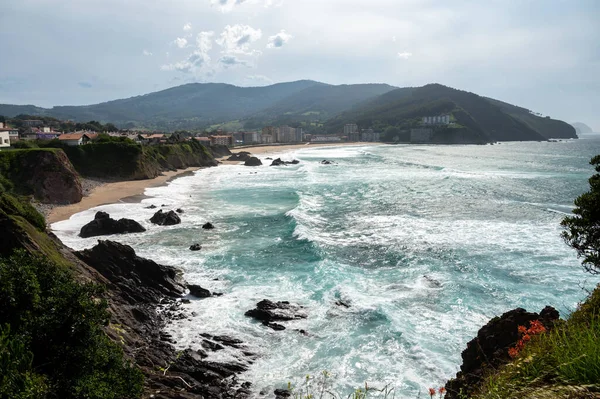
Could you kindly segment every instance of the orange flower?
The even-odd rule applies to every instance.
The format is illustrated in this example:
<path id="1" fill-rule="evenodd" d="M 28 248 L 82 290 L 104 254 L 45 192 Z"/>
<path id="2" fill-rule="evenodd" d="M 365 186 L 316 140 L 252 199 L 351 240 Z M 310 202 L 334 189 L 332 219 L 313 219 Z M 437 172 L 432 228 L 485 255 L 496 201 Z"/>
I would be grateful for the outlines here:
<path id="1" fill-rule="evenodd" d="M 445 393 L 446 391 L 445 387 L 440 387 L 438 390 L 438 392 L 441 398 Z"/>
<path id="2" fill-rule="evenodd" d="M 509 348 L 508 353 L 511 358 L 516 358 L 519 352 L 520 351 L 516 348 Z"/>
<path id="3" fill-rule="evenodd" d="M 527 328 L 524 326 L 518 326 L 518 332 L 521 334 L 525 334 L 527 332 Z"/>
<path id="4" fill-rule="evenodd" d="M 522 341 L 525 342 L 527 342 L 531 340 L 531 336 L 527 334 L 526 334 L 522 337 Z"/>
<path id="5" fill-rule="evenodd" d="M 430 397 L 434 398 L 432 397 L 436 394 L 436 390 L 433 388 L 429 388 L 429 391 Z"/>

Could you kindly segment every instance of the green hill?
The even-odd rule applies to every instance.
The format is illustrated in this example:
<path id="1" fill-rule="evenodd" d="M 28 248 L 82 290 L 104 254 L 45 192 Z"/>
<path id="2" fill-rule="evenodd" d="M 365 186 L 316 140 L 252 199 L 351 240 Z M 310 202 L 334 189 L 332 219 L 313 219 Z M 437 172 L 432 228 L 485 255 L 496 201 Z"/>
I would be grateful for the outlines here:
<path id="1" fill-rule="evenodd" d="M 450 114 L 453 125 L 432 127 L 433 132 L 432 142 L 445 143 L 456 143 L 463 142 L 476 143 L 500 141 L 543 140 L 550 138 L 576 138 L 575 130 L 564 122 L 535 116 L 527 110 L 471 93 L 436 84 L 431 84 L 417 88 L 404 88 L 391 91 L 363 105 L 341 114 L 329 121 L 325 127 L 329 132 L 340 132 L 346 123 L 357 123 L 360 128 L 373 128 L 377 130 L 394 130 L 394 134 L 408 139 L 412 128 L 428 127 L 421 123 L 423 117 Z"/>

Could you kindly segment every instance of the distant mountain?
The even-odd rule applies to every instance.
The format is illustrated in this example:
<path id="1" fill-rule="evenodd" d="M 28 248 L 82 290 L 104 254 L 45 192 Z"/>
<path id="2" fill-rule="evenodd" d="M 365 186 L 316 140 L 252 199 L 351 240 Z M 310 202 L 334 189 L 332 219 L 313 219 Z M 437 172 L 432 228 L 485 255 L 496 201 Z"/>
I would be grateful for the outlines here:
<path id="1" fill-rule="evenodd" d="M 50 116 L 60 119 L 72 119 L 79 122 L 94 120 L 113 123 L 121 125 L 131 122 L 137 125 L 161 125 L 183 120 L 193 121 L 198 126 L 244 118 L 272 106 L 277 102 L 289 96 L 312 86 L 325 85 L 318 82 L 304 80 L 290 83 L 284 83 L 263 87 L 239 87 L 227 84 L 208 83 L 204 84 L 197 83 L 184 85 L 149 94 L 87 106 L 58 106 L 48 109 L 29 106 L 0 105 L 0 115 L 11 117 L 21 114 L 41 115 Z"/>
<path id="2" fill-rule="evenodd" d="M 589 134 L 593 133 L 593 130 L 587 125 L 581 122 L 573 122 L 575 123 L 571 123 L 571 124 L 575 129 L 578 135 L 583 134 Z"/>
<path id="3" fill-rule="evenodd" d="M 353 85 L 314 85 L 291 95 L 283 99 L 272 106 L 258 113 L 255 117 L 277 118 L 282 115 L 305 116 L 315 116 L 325 120 L 353 107 L 364 102 L 396 89 L 395 87 L 385 84 L 355 84 Z"/>
<path id="4" fill-rule="evenodd" d="M 357 123 L 360 128 L 370 128 L 386 132 L 386 140 L 409 140 L 411 129 L 420 127 L 433 128 L 432 142 L 449 143 L 483 143 L 492 141 L 539 140 L 550 138 L 576 138 L 575 129 L 564 122 L 537 116 L 526 109 L 468 92 L 436 84 L 413 88 L 397 88 L 384 84 L 333 85 L 307 80 L 260 87 L 239 87 L 227 84 L 188 84 L 149 94 L 87 106 L 58 106 L 48 109 L 27 105 L 0 105 L 0 115 L 11 117 L 21 114 L 53 117 L 63 120 L 111 122 L 121 127 L 145 127 L 166 130 L 205 128 L 214 125 L 260 128 L 268 124 L 286 124 L 305 127 L 308 133 L 340 133 L 345 123 Z M 451 115 L 452 124 L 444 126 L 422 126 L 422 116 Z"/>
<path id="5" fill-rule="evenodd" d="M 371 128 L 388 131 L 391 136 L 388 140 L 398 137 L 406 142 L 410 136 L 410 129 L 422 127 L 421 121 L 423 117 L 450 114 L 454 124 L 450 126 L 442 126 L 433 128 L 432 142 L 449 143 L 480 143 L 498 141 L 511 141 L 544 140 L 548 138 L 576 138 L 575 129 L 564 122 L 536 116 L 524 109 L 468 92 L 455 89 L 438 84 L 432 84 L 417 88 L 401 88 L 382 95 L 370 102 L 339 115 L 326 123 L 327 130 L 340 131 L 345 123 L 357 123 L 360 128 Z"/>

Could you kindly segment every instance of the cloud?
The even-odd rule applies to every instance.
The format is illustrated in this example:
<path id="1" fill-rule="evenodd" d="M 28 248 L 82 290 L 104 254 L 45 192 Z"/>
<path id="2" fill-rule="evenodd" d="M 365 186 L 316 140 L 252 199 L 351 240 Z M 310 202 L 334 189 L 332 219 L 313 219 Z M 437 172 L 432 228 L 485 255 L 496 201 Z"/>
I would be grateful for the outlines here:
<path id="1" fill-rule="evenodd" d="M 209 53 L 213 47 L 212 38 L 215 32 L 209 31 L 198 33 L 196 40 L 196 48 L 185 60 L 161 66 L 161 70 L 166 71 L 176 71 L 184 73 L 197 73 L 204 68 L 208 67 L 211 61 Z M 186 43 L 187 46 L 187 40 L 183 39 Z"/>
<path id="2" fill-rule="evenodd" d="M 397 57 L 400 59 L 404 59 L 406 60 L 413 56 L 413 54 L 409 52 L 401 52 L 397 54 Z"/>
<path id="3" fill-rule="evenodd" d="M 187 47 L 188 42 L 186 38 L 179 38 L 179 37 L 175 39 L 174 42 L 178 48 L 183 48 Z"/>
<path id="4" fill-rule="evenodd" d="M 182 30 L 186 32 L 191 31 L 192 27 L 193 26 L 189 23 L 187 23 L 183 26 Z"/>
<path id="5" fill-rule="evenodd" d="M 255 29 L 247 25 L 237 24 L 239 25 L 227 25 L 224 30 L 216 41 L 223 49 L 223 53 L 233 53 L 249 55 L 255 54 L 257 52 L 249 49 L 252 43 L 258 40 L 262 37 L 262 31 L 259 29 Z"/>
<path id="6" fill-rule="evenodd" d="M 80 87 L 88 89 L 93 87 L 91 83 L 87 82 L 78 82 L 78 84 Z"/>
<path id="7" fill-rule="evenodd" d="M 211 0 L 211 4 L 214 6 L 219 6 L 222 12 L 229 12 L 233 10 L 235 6 L 241 5 L 242 4 L 246 2 L 248 0 Z"/>
<path id="8" fill-rule="evenodd" d="M 285 30 L 281 30 L 278 34 L 269 37 L 267 47 L 272 49 L 275 48 L 280 48 L 284 46 L 289 40 L 293 38 L 293 36 L 285 32 Z"/>
<path id="9" fill-rule="evenodd" d="M 231 67 L 242 66 L 250 67 L 251 65 L 248 61 L 244 60 L 242 60 L 233 55 L 223 55 L 219 60 L 219 64 L 221 64 L 226 69 Z"/>
<path id="10" fill-rule="evenodd" d="M 152 56 L 153 54 L 153 53 L 149 51 L 144 49 L 142 53 L 145 56 Z"/>

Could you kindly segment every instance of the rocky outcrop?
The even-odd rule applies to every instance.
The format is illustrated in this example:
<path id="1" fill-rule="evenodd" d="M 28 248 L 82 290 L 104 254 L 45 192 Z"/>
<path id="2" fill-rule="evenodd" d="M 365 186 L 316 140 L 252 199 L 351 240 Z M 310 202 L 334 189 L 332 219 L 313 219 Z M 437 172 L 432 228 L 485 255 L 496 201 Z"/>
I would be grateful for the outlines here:
<path id="1" fill-rule="evenodd" d="M 247 159 L 244 164 L 246 166 L 261 166 L 262 164 L 261 160 L 259 158 L 255 157 L 251 157 Z"/>
<path id="2" fill-rule="evenodd" d="M 73 166 L 63 151 L 59 149 L 28 149 L 24 150 L 4 151 L 0 153 L 0 173 L 12 181 L 15 191 L 22 194 L 33 195 L 35 199 L 43 203 L 54 204 L 70 204 L 80 202 L 83 197 L 82 186 L 78 175 Z"/>
<path id="3" fill-rule="evenodd" d="M 211 230 L 215 228 L 213 224 L 209 222 L 205 223 L 202 227 L 202 229 L 209 230 Z"/>
<path id="4" fill-rule="evenodd" d="M 292 164 L 298 164 L 301 162 L 297 160 L 288 161 L 284 161 L 280 159 L 282 158 L 278 158 L 274 160 L 273 160 L 270 166 L 284 166 Z"/>
<path id="5" fill-rule="evenodd" d="M 476 337 L 467 344 L 467 348 L 462 353 L 463 364 L 455 379 L 450 380 L 446 385 L 446 399 L 458 399 L 469 396 L 476 388 L 490 369 L 496 369 L 510 360 L 508 353 L 509 348 L 514 347 L 520 337 L 518 330 L 519 326 L 529 327 L 531 321 L 538 320 L 549 330 L 560 315 L 557 310 L 551 307 L 545 307 L 540 314 L 528 312 L 521 308 L 517 308 L 491 320 L 488 324 L 480 329 Z"/>
<path id="6" fill-rule="evenodd" d="M 190 295 L 194 296 L 198 298 L 204 298 L 211 297 L 212 295 L 210 291 L 198 285 L 195 285 L 191 284 L 187 286 L 190 291 Z"/>
<path id="7" fill-rule="evenodd" d="M 100 211 L 96 213 L 94 220 L 82 227 L 80 231 L 80 237 L 85 238 L 108 235 L 145 232 L 147 230 L 137 222 L 133 220 L 124 218 L 117 220 L 110 218 L 110 214 Z"/>
<path id="8" fill-rule="evenodd" d="M 177 225 L 182 221 L 175 211 L 164 212 L 160 210 L 156 212 L 150 220 L 154 224 L 162 226 L 166 226 Z"/>
<path id="9" fill-rule="evenodd" d="M 191 245 L 189 249 L 192 251 L 200 251 L 202 248 L 203 247 L 199 244 L 195 244 Z"/>
<path id="10" fill-rule="evenodd" d="M 251 153 L 244 151 L 240 151 L 242 152 L 235 153 L 230 156 L 227 160 L 228 161 L 238 161 L 242 162 L 246 161 L 252 157 Z"/>
<path id="11" fill-rule="evenodd" d="M 326 160 L 322 160 L 320 163 L 324 165 L 328 165 L 335 164 L 335 162 L 333 161 Z"/>
<path id="12" fill-rule="evenodd" d="M 265 299 L 256 304 L 256 308 L 248 311 L 244 315 L 254 318 L 262 322 L 262 324 L 275 330 L 284 330 L 286 327 L 273 322 L 280 321 L 288 321 L 292 320 L 303 319 L 307 317 L 307 315 L 304 311 L 302 306 L 283 301 L 275 302 Z"/>

